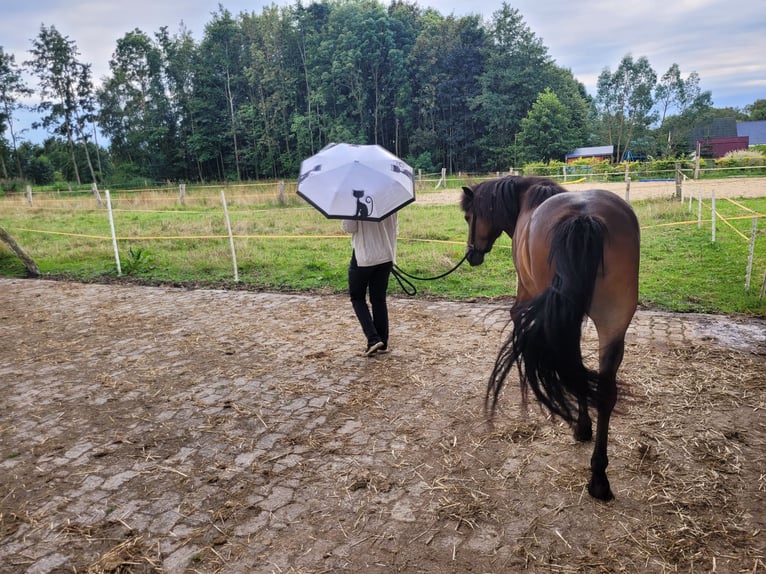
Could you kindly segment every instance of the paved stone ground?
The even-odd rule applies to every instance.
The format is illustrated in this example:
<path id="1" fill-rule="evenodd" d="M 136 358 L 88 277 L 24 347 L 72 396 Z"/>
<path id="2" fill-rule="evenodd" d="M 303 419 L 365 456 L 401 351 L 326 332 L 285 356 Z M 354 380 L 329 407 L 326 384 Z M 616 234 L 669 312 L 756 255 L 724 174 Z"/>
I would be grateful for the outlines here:
<path id="1" fill-rule="evenodd" d="M 503 423 L 494 428 L 482 416 L 483 391 L 507 316 L 507 303 L 434 301 L 392 297 L 392 353 L 372 358 L 357 356 L 363 342 L 346 297 L 179 289 L 0 279 L 0 572 L 281 572 L 610 572 L 669 571 L 763 571 L 766 520 L 763 410 L 766 406 L 766 321 L 755 319 L 639 311 L 630 330 L 623 375 L 639 397 L 613 425 L 610 477 L 618 500 L 605 506 L 584 495 L 590 446 L 574 445 L 567 429 L 536 412 L 519 417 L 515 388 L 506 391 Z M 669 392 L 685 404 L 663 412 Z"/>

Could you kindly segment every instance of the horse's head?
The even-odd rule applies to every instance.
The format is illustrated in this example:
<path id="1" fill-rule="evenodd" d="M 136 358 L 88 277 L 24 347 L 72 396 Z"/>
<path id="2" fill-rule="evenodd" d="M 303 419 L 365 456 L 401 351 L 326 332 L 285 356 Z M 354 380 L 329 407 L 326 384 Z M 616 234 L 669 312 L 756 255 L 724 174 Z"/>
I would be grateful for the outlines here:
<path id="1" fill-rule="evenodd" d="M 490 252 L 495 241 L 502 232 L 501 228 L 496 227 L 491 217 L 486 216 L 482 207 L 480 192 L 468 187 L 463 187 L 463 193 L 461 201 L 461 206 L 469 229 L 466 258 L 472 267 L 483 263 L 485 254 Z"/>

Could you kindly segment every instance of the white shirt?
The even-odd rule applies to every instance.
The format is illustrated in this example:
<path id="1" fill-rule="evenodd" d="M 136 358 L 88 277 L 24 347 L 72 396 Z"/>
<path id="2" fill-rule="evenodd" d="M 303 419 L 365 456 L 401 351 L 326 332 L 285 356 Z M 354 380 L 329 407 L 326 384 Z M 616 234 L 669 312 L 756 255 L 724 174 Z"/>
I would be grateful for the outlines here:
<path id="1" fill-rule="evenodd" d="M 397 214 L 395 213 L 379 222 L 359 220 L 342 220 L 341 224 L 344 231 L 352 234 L 351 241 L 356 257 L 357 263 L 360 267 L 367 267 L 389 262 L 395 262 L 396 256 L 396 246 L 398 230 L 398 221 Z"/>

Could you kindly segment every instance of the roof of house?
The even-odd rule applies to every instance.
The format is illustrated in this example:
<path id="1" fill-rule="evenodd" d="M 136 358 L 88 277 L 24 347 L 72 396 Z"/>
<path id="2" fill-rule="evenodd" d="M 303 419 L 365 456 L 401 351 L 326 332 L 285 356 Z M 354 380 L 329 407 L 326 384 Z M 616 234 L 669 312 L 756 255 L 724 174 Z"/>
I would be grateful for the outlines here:
<path id="1" fill-rule="evenodd" d="M 737 136 L 749 136 L 749 145 L 766 144 L 766 120 L 759 121 L 737 122 Z"/>
<path id="2" fill-rule="evenodd" d="M 596 146 L 594 147 L 587 147 L 577 148 L 565 155 L 566 159 L 572 158 L 602 156 L 612 155 L 614 151 L 614 146 Z"/>
<path id="3" fill-rule="evenodd" d="M 737 121 L 733 118 L 717 118 L 706 124 L 697 126 L 691 130 L 690 137 L 690 143 L 692 146 L 699 140 L 704 140 L 714 138 L 720 138 L 737 137 Z"/>

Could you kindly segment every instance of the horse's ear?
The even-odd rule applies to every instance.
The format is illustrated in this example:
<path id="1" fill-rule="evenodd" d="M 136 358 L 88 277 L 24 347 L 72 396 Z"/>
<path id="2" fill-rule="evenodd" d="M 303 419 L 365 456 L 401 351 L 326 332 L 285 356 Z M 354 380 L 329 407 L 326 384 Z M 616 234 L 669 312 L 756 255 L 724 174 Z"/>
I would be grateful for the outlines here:
<path id="1" fill-rule="evenodd" d="M 463 185 L 462 189 L 464 193 L 467 197 L 472 199 L 474 195 L 472 189 L 468 187 L 464 186 Z"/>

